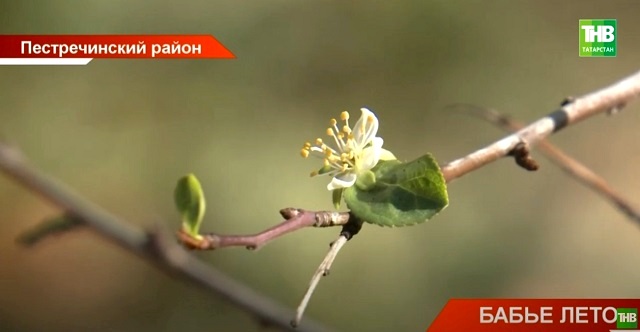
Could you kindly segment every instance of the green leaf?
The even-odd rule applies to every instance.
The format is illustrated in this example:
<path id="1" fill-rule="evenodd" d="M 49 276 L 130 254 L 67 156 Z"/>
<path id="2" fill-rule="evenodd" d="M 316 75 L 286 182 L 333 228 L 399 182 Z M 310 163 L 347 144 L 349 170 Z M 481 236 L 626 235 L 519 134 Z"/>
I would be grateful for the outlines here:
<path id="1" fill-rule="evenodd" d="M 196 176 L 192 174 L 188 174 L 178 180 L 174 193 L 174 198 L 176 206 L 182 218 L 182 226 L 183 230 L 193 237 L 200 239 L 199 230 L 205 213 L 205 200 L 202 188 Z"/>
<path id="2" fill-rule="evenodd" d="M 427 154 L 413 161 L 404 163 L 396 160 L 381 161 L 372 170 L 376 177 L 375 185 L 365 191 L 360 186 L 351 186 L 344 191 L 344 200 L 353 214 L 364 221 L 382 226 L 407 226 L 425 222 L 434 216 L 448 205 L 446 182 L 435 159 L 431 155 Z"/>

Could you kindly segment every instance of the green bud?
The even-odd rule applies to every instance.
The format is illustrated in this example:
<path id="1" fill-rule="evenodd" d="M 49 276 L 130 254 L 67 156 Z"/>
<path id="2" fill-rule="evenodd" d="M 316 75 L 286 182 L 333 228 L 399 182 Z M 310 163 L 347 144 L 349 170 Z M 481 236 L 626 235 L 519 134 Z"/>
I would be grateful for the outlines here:
<path id="1" fill-rule="evenodd" d="M 174 193 L 174 198 L 177 209 L 182 218 L 182 229 L 191 236 L 198 239 L 202 237 L 199 234 L 199 229 L 205 213 L 205 200 L 202 188 L 197 178 L 192 174 L 188 174 L 178 180 Z"/>
<path id="2" fill-rule="evenodd" d="M 355 185 L 361 190 L 366 191 L 370 190 L 371 189 L 375 186 L 376 182 L 376 178 L 375 174 L 371 171 L 367 170 L 362 172 L 357 176 Z"/>

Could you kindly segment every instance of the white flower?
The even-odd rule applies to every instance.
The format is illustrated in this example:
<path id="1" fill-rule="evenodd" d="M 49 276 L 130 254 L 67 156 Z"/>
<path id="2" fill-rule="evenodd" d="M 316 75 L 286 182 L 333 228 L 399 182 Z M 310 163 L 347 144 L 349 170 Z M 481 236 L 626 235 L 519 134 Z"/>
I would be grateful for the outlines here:
<path id="1" fill-rule="evenodd" d="M 378 120 L 373 112 L 365 108 L 361 108 L 362 114 L 360 118 L 352 129 L 349 125 L 349 112 L 341 112 L 341 119 L 345 124 L 339 129 L 336 119 L 331 119 L 327 134 L 333 138 L 337 146 L 335 149 L 325 144 L 321 138 L 316 139 L 315 146 L 307 142 L 301 151 L 301 155 L 306 158 L 311 154 L 321 157 L 325 165 L 318 171 L 311 172 L 311 176 L 325 174 L 334 177 L 327 187 L 328 190 L 347 188 L 354 184 L 358 175 L 373 168 L 381 160 L 395 159 L 392 153 L 386 150 L 382 149 L 383 139 L 375 136 L 379 125 Z"/>

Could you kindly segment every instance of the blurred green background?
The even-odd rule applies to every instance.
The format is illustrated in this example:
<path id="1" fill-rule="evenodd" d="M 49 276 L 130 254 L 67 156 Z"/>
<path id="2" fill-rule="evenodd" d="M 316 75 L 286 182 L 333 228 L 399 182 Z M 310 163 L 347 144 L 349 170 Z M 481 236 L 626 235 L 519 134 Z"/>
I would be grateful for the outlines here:
<path id="1" fill-rule="evenodd" d="M 0 135 L 19 145 L 32 162 L 114 213 L 147 228 L 160 221 L 175 229 L 179 223 L 171 197 L 176 179 L 189 171 L 198 174 L 209 201 L 204 229 L 225 233 L 253 233 L 279 222 L 279 208 L 332 209 L 326 178 L 308 178 L 309 172 L 320 164 L 298 156 L 302 143 L 322 135 L 330 117 L 368 105 L 378 115 L 385 146 L 402 159 L 412 159 L 428 151 L 444 164 L 500 138 L 504 133 L 479 119 L 444 108 L 460 101 L 493 108 L 530 122 L 555 109 L 563 98 L 601 88 L 637 70 L 640 57 L 640 3 L 636 1 L 283 1 L 1 1 L 1 33 L 211 33 L 235 53 L 237 60 L 95 60 L 86 67 L 0 67 Z M 426 224 L 393 230 L 369 225 L 341 251 L 329 278 L 324 278 L 310 304 L 308 315 L 340 331 L 424 331 L 450 297 L 640 297 L 640 230 L 604 200 L 537 155 L 543 167 L 536 173 L 525 172 L 509 160 L 498 161 L 449 185 L 451 204 L 441 215 Z M 0 175 L 0 331 L 248 331 L 260 329 L 249 316 L 217 298 L 167 276 L 88 231 L 77 231 L 47 240 L 30 250 L 16 246 L 15 237 L 23 230 L 60 211 Z M 240 248 L 195 254 L 203 260 L 293 309 L 339 229 L 306 229 L 287 236 L 253 253 Z M 552 140 L 595 170 L 640 207 L 639 144 L 640 107 L 636 102 L 615 117 L 599 116 L 555 135 Z M 578 58 L 578 27 L 579 18 L 615 18 L 619 22 L 617 58 Z"/>

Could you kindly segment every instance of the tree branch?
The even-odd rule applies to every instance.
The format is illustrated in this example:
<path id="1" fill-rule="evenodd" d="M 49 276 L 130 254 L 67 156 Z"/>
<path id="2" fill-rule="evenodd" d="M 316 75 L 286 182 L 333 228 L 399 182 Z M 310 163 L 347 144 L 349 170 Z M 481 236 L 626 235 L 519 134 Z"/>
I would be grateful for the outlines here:
<path id="1" fill-rule="evenodd" d="M 157 231 L 147 232 L 108 213 L 75 193 L 70 189 L 27 164 L 18 150 L 0 141 L 0 168 L 10 177 L 65 211 L 65 213 L 82 222 L 100 235 L 127 250 L 140 256 L 162 270 L 199 286 L 224 298 L 241 309 L 254 315 L 267 325 L 275 326 L 283 330 L 294 330 L 290 325 L 290 318 L 294 315 L 292 311 L 236 281 L 210 266 L 190 255 L 173 241 L 169 240 Z M 329 329 L 314 321 L 308 320 L 298 328 L 303 331 L 328 331 Z"/>
<path id="2" fill-rule="evenodd" d="M 606 180 L 591 170 L 586 166 L 570 156 L 554 145 L 547 140 L 543 140 L 538 143 L 538 149 L 552 162 L 562 169 L 569 175 L 612 202 L 615 206 L 629 217 L 633 221 L 640 224 L 640 211 L 634 208 L 632 204 L 613 188 L 608 184 Z M 513 119 L 494 110 L 467 105 L 475 114 L 507 131 L 514 132 L 519 130 L 525 126 Z"/>
<path id="3" fill-rule="evenodd" d="M 173 273 L 227 299 L 232 303 L 255 315 L 265 322 L 283 329 L 291 329 L 289 323 L 290 311 L 194 258 L 158 232 L 147 232 L 121 220 L 80 197 L 64 186 L 28 165 L 17 150 L 0 142 L 0 167 L 7 175 L 64 210 L 69 215 L 81 221 L 99 234 L 126 249 L 141 256 L 163 270 Z M 505 156 L 513 155 L 523 167 L 534 170 L 535 166 L 529 159 L 528 149 L 551 134 L 597 113 L 618 110 L 640 94 L 640 71 L 619 82 L 601 90 L 584 96 L 513 134 L 477 151 L 443 166 L 442 171 L 447 183 Z M 344 214 L 321 212 L 308 212 L 296 209 L 285 209 L 283 215 L 287 220 L 259 234 L 248 236 L 227 236 L 211 234 L 204 237 L 207 243 L 194 243 L 189 240 L 185 241 L 184 234 L 179 234 L 181 241 L 192 248 L 207 249 L 238 245 L 256 248 L 275 238 L 301 228 L 311 226 L 317 227 L 343 225 L 343 229 L 349 227 L 351 218 Z M 316 323 L 308 321 L 299 329 L 309 331 L 319 331 L 327 329 Z M 332 250 L 327 262 L 320 267 L 326 271 L 335 257 Z M 329 222 L 324 223 L 323 218 L 329 218 Z"/>
<path id="4" fill-rule="evenodd" d="M 579 98 L 570 100 L 559 109 L 515 133 L 471 154 L 442 166 L 442 171 L 445 179 L 448 183 L 470 172 L 506 156 L 513 156 L 517 164 L 530 171 L 538 170 L 538 165 L 531 157 L 529 153 L 531 146 L 540 142 L 553 133 L 593 115 L 603 112 L 617 112 L 634 99 L 640 94 L 640 71 L 610 86 Z M 326 211 L 314 212 L 292 209 L 285 209 L 280 212 L 287 220 L 258 234 L 249 236 L 209 234 L 200 239 L 195 239 L 183 232 L 179 232 L 178 236 L 185 245 L 192 249 L 208 250 L 230 246 L 246 246 L 250 249 L 261 246 L 277 237 L 298 229 L 311 226 L 324 227 L 342 225 L 348 221 L 348 214 L 344 213 L 338 216 Z M 621 204 L 620 208 L 631 214 L 630 205 Z M 287 210 L 292 211 L 297 211 L 293 217 L 282 213 Z M 318 218 L 329 221 L 318 225 Z"/>
<path id="5" fill-rule="evenodd" d="M 345 225 L 350 219 L 350 214 L 347 212 L 323 211 L 307 211 L 302 209 L 290 208 L 280 210 L 280 214 L 286 219 L 281 223 L 254 235 L 224 235 L 213 233 L 204 234 L 199 240 L 180 230 L 177 237 L 190 249 L 209 250 L 234 246 L 244 246 L 251 250 L 257 249 L 268 242 L 286 234 L 305 227 L 328 227 Z"/>
<path id="6" fill-rule="evenodd" d="M 339 252 L 344 245 L 348 241 L 360 231 L 364 222 L 353 215 L 349 222 L 345 224 L 337 240 L 331 243 L 329 251 L 313 275 L 306 292 L 297 309 L 295 318 L 291 321 L 291 325 L 295 327 L 299 325 L 311 297 L 321 278 L 329 275 L 331 267 Z"/>
<path id="7" fill-rule="evenodd" d="M 443 166 L 442 171 L 445 179 L 450 182 L 470 172 L 508 155 L 520 142 L 529 146 L 533 146 L 553 133 L 596 114 L 621 109 L 640 94 L 640 71 L 610 86 L 579 98 L 513 134 L 477 151 Z"/>
<path id="8" fill-rule="evenodd" d="M 27 247 L 35 245 L 36 243 L 49 236 L 68 232 L 73 229 L 83 225 L 82 221 L 64 214 L 59 216 L 45 220 L 37 225 L 35 227 L 24 232 L 17 237 L 17 242 Z"/>

